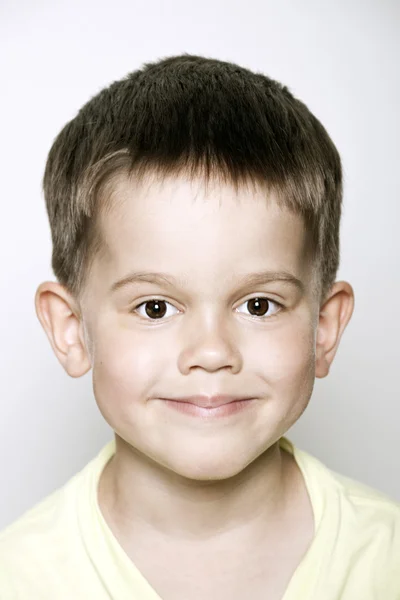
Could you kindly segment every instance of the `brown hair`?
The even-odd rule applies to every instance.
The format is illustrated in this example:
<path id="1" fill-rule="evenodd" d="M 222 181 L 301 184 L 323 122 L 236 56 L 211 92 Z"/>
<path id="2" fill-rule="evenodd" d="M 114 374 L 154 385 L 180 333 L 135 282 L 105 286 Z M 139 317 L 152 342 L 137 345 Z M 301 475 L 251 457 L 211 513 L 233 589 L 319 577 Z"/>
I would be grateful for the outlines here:
<path id="1" fill-rule="evenodd" d="M 342 196 L 342 172 L 339 154 L 323 126 L 304 104 L 295 98 L 287 88 L 264 75 L 228 62 L 185 54 L 149 63 L 99 92 L 82 107 L 74 119 L 67 123 L 56 138 L 49 152 L 44 175 L 43 185 L 53 244 L 52 267 L 57 278 L 76 298 L 80 295 L 93 260 L 103 246 L 97 217 L 107 205 L 106 188 L 122 173 L 143 177 L 146 173 L 203 175 L 206 182 L 214 175 L 235 186 L 256 182 L 276 192 L 280 203 L 303 217 L 311 242 L 314 268 L 319 274 L 319 294 L 324 297 L 334 282 L 339 264 L 339 236 Z"/>

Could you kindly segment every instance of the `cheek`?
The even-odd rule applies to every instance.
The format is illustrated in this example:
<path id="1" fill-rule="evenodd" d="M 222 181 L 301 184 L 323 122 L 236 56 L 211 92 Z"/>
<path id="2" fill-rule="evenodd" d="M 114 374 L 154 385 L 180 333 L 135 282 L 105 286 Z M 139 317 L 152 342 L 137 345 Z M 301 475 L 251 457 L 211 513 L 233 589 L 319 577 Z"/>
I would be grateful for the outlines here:
<path id="1" fill-rule="evenodd" d="M 95 338 L 92 373 L 93 377 L 93 388 L 97 404 L 105 419 L 111 424 L 114 420 L 129 421 L 141 403 L 145 404 L 146 400 L 154 386 L 171 367 L 172 354 L 164 351 L 167 344 L 156 343 L 157 336 L 139 335 L 131 330 L 125 331 L 116 327 L 103 327 Z M 264 332 L 257 337 L 251 336 L 240 349 L 243 360 L 244 374 L 253 375 L 266 382 L 266 393 L 276 400 L 278 412 L 294 413 L 299 414 L 304 410 L 311 395 L 314 383 L 315 363 L 313 328 L 306 316 L 289 319 L 284 326 Z M 171 349 L 174 343 L 171 339 Z"/>
<path id="2" fill-rule="evenodd" d="M 273 391 L 280 393 L 282 400 L 286 397 L 290 398 L 294 394 L 298 396 L 312 391 L 314 381 L 315 363 L 314 338 L 312 325 L 299 319 L 288 322 L 286 326 L 267 335 L 262 352 L 259 353 L 258 363 L 263 371 L 264 377 L 271 386 Z"/>
<path id="3" fill-rule="evenodd" d="M 150 382 L 154 379 L 154 371 L 157 370 L 157 356 L 144 345 L 138 336 L 136 340 L 133 332 L 123 333 L 125 332 L 103 334 L 97 338 L 95 349 L 93 365 L 93 387 L 96 400 L 103 415 L 107 418 L 105 412 L 112 411 L 113 415 L 129 410 L 134 404 L 145 400 Z"/>

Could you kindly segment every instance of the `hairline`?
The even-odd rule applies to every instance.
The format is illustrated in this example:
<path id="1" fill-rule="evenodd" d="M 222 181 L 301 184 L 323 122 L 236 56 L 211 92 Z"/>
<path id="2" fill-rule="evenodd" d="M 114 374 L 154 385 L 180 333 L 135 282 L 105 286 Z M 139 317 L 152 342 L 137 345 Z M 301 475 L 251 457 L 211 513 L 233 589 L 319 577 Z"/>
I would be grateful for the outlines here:
<path id="1" fill-rule="evenodd" d="M 189 176 L 190 181 L 199 180 L 207 187 L 210 183 L 221 182 L 221 177 L 225 174 L 216 170 L 207 174 L 201 171 L 201 167 L 197 170 L 178 165 L 174 168 L 167 171 L 157 164 L 147 165 L 147 168 L 131 168 L 131 161 L 128 149 L 122 149 L 105 156 L 84 173 L 78 194 L 87 199 L 86 210 L 92 218 L 90 226 L 92 240 L 88 245 L 85 260 L 86 267 L 82 273 L 82 278 L 80 287 L 81 293 L 76 296 L 82 298 L 86 280 L 94 263 L 109 256 L 109 248 L 102 233 L 101 220 L 114 209 L 118 203 L 122 204 L 124 200 L 122 195 L 117 199 L 117 187 L 123 179 L 135 179 L 135 185 L 151 184 L 152 179 L 160 183 L 171 177 Z M 267 181 L 252 180 L 251 175 L 239 182 L 222 177 L 223 184 L 233 186 L 236 192 L 246 187 L 250 184 L 266 192 L 265 199 L 268 203 L 268 196 L 272 191 L 277 193 L 278 205 L 301 217 L 301 212 L 292 208 L 289 203 L 285 203 L 283 186 L 278 186 Z M 321 287 L 319 269 L 316 261 L 311 260 L 312 268 L 311 280 L 312 284 L 312 294 L 320 296 L 322 291 Z M 310 260 L 316 252 L 310 241 L 310 232 L 304 219 L 303 220 L 307 246 L 306 260 Z"/>

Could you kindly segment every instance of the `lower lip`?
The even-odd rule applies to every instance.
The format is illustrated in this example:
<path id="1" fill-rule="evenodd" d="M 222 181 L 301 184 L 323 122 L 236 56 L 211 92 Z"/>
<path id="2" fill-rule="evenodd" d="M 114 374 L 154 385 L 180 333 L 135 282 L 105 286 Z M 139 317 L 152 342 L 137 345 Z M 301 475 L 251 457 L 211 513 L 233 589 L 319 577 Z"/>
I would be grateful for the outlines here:
<path id="1" fill-rule="evenodd" d="M 249 400 L 239 400 L 216 407 L 212 408 L 206 408 L 193 404 L 181 401 L 168 400 L 164 400 L 164 403 L 171 408 L 180 412 L 188 414 L 193 416 L 205 418 L 225 417 L 239 413 L 247 409 L 255 403 L 254 398 Z"/>

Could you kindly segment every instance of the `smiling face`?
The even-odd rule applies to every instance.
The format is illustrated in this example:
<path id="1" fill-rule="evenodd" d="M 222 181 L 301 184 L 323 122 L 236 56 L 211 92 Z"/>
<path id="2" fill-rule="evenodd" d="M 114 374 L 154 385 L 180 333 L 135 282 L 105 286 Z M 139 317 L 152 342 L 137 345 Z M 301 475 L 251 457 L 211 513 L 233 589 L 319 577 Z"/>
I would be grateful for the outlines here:
<path id="1" fill-rule="evenodd" d="M 194 183 L 177 176 L 158 183 L 139 185 L 121 178 L 114 192 L 115 206 L 102 220 L 101 226 L 108 254 L 95 262 L 82 302 L 83 316 L 90 351 L 95 399 L 105 419 L 123 442 L 168 469 L 192 479 L 223 479 L 237 474 L 276 442 L 302 414 L 311 396 L 315 374 L 315 335 L 318 307 L 312 293 L 311 271 L 306 253 L 306 238 L 301 218 L 278 208 L 272 196 L 266 197 L 265 192 L 243 189 L 237 193 L 228 185 L 213 186 L 206 194 L 200 180 Z M 158 398 L 187 396 L 195 394 L 231 394 L 258 399 L 244 411 L 226 417 L 202 419 L 176 411 Z M 134 272 L 162 273 L 174 278 L 172 283 L 135 281 L 120 283 Z M 246 282 L 246 277 L 266 271 L 274 274 L 271 281 Z"/>

